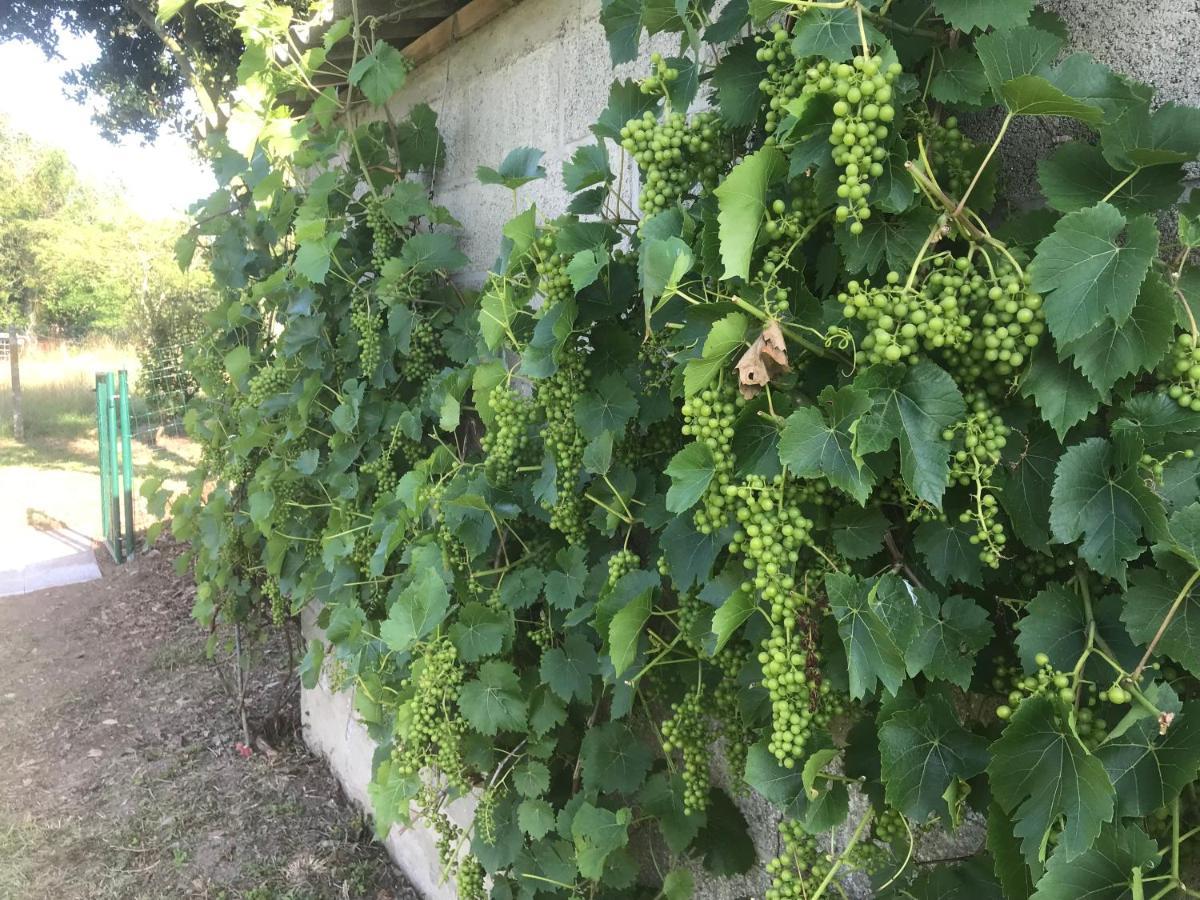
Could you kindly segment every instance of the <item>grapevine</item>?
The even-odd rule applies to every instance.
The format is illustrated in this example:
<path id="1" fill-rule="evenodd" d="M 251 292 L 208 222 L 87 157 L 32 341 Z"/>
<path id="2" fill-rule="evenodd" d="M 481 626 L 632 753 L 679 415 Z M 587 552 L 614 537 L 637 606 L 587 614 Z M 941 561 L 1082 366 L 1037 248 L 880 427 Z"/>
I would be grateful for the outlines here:
<path id="1" fill-rule="evenodd" d="M 1185 202 L 1158 231 L 1200 146 L 1191 112 L 1081 55 L 1064 53 L 1054 14 L 979 3 L 596 4 L 617 59 L 636 59 L 646 32 L 660 41 L 642 78 L 616 80 L 590 137 L 561 159 L 569 200 L 526 185 L 558 176 L 538 148 L 520 147 L 481 176 L 511 219 L 485 260 L 437 198 L 461 173 L 436 174 L 476 149 L 444 147 L 433 108 L 378 101 L 409 69 L 363 20 L 346 19 L 344 41 L 316 82 L 292 44 L 303 25 L 275 2 L 278 21 L 252 23 L 242 4 L 216 0 L 240 24 L 245 89 L 228 98 L 247 157 L 214 147 L 224 179 L 190 235 L 221 275 L 223 300 L 188 368 L 200 388 L 184 421 L 203 454 L 172 521 L 197 578 L 196 616 L 216 636 L 278 626 L 308 608 L 304 684 L 356 691 L 356 713 L 379 744 L 369 792 L 378 831 L 421 820 L 437 831 L 441 866 L 461 897 L 702 897 L 707 879 L 746 874 L 769 900 L 854 896 L 868 881 L 881 900 L 972 892 L 1053 900 L 1107 894 L 1158 900 L 1197 892 L 1186 865 L 1200 836 L 1200 658 L 1190 637 L 1199 605 L 1200 351 L 1195 334 L 1197 205 Z M 1050 142 L 1036 174 L 1047 208 L 1031 212 L 996 173 L 1019 167 L 1011 124 L 1045 115 L 1048 129 L 1074 118 L 1069 142 Z M 779 841 L 756 847 L 744 813 L 775 805 Z M 452 822 L 446 805 L 463 796 L 474 817 Z M 495 262 L 480 293 L 468 273 Z"/>

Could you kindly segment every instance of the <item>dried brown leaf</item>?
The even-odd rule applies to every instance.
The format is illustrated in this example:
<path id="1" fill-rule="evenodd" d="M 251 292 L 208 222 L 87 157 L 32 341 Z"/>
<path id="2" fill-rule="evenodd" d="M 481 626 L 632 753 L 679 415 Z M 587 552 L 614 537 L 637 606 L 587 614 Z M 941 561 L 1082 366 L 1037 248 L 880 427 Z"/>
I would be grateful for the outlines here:
<path id="1" fill-rule="evenodd" d="M 785 342 L 779 323 L 773 322 L 765 327 L 762 332 L 740 359 L 736 365 L 739 376 L 739 388 L 743 397 L 749 399 L 755 396 L 775 378 L 789 370 L 789 364 Z"/>

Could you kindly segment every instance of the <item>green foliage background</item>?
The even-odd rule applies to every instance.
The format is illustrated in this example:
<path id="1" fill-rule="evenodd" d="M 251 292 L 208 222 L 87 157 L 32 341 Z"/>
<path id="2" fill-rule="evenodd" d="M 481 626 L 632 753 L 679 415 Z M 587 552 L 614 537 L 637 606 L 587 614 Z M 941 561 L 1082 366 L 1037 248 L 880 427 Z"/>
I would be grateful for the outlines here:
<path id="1" fill-rule="evenodd" d="M 654 58 L 647 79 L 614 83 L 595 138 L 562 168 L 571 212 L 550 222 L 520 203 L 522 186 L 547 174 L 536 149 L 519 148 L 479 177 L 516 206 L 491 276 L 478 297 L 455 286 L 457 223 L 425 187 L 445 156 L 433 109 L 418 105 L 402 121 L 377 111 L 405 83 L 405 60 L 352 18 L 334 23 L 321 44 L 277 62 L 292 10 L 264 2 L 228 5 L 247 47 L 226 135 L 213 149 L 221 186 L 178 249 L 185 264 L 201 248 L 224 292 L 191 368 L 201 388 L 187 424 L 206 451 L 190 492 L 172 506 L 199 582 L 196 616 L 207 625 L 271 626 L 315 603 L 326 640 L 311 642 L 301 675 L 353 691 L 355 710 L 380 745 L 370 792 L 380 833 L 418 817 L 439 830 L 443 865 L 463 897 L 691 897 L 698 881 L 767 866 L 770 899 L 828 896 L 858 870 L 879 897 L 1147 898 L 1186 895 L 1196 809 L 1198 655 L 1191 628 L 1200 614 L 1200 370 L 1196 357 L 1196 206 L 1167 213 L 1181 198 L 1182 165 L 1200 155 L 1200 111 L 1152 103 L 1152 92 L 1079 53 L 1060 59 L 1062 24 L 1028 0 L 859 3 L 734 0 L 714 22 L 705 0 L 604 0 L 601 15 L 615 63 L 635 58 L 644 32 L 679 35 L 678 57 Z M 1016 116 L 1067 116 L 1091 128 L 1092 141 L 1061 145 L 1038 167 L 1045 209 L 1009 210 L 993 155 Z M 778 857 L 759 861 L 734 797 L 755 791 L 781 813 Z M 922 833 L 960 829 L 967 818 L 987 821 L 986 842 L 966 858 L 913 860 Z M 965 139 L 954 117 L 999 106 L 1002 125 L 991 147 Z M 614 177 L 631 152 L 644 180 L 637 210 Z M 445 817 L 445 802 L 470 791 L 480 800 L 465 830 Z M 733 777 L 724 788 L 709 780 L 710 747 L 718 740 Z M 354 49 L 347 72 L 326 62 L 342 40 Z M 1158 212 L 1177 219 L 1178 244 L 1159 234 Z M 851 815 L 851 784 L 870 802 Z"/>

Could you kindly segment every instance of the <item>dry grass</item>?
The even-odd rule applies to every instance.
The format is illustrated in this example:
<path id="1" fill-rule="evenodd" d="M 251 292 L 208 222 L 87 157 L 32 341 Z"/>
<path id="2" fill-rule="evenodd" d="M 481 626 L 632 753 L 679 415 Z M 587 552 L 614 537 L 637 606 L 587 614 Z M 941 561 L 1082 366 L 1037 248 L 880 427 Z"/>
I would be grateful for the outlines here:
<path id="1" fill-rule="evenodd" d="M 95 431 L 95 373 L 126 368 L 136 379 L 137 359 L 134 349 L 103 341 L 83 345 L 26 349 L 19 358 L 23 400 L 22 407 L 26 440 L 33 443 L 68 439 Z M 4 359 L 0 364 L 0 438 L 12 440 L 12 393 L 9 382 L 9 363 Z"/>
<path id="2" fill-rule="evenodd" d="M 94 475 L 98 472 L 95 397 L 95 373 L 128 369 L 137 414 L 137 382 L 139 367 L 134 349 L 102 340 L 81 346 L 43 347 L 25 350 L 20 359 L 25 439 L 18 443 L 12 436 L 12 393 L 9 386 L 8 361 L 0 361 L 0 469 L 8 469 L 16 478 L 18 469 L 52 470 Z M 131 445 L 136 482 L 152 477 L 161 479 L 172 492 L 183 489 L 183 479 L 197 460 L 197 447 L 183 437 L 157 435 L 140 432 Z M 93 490 L 80 493 L 79 500 L 94 504 Z M 139 524 L 145 524 L 144 509 L 139 509 Z M 90 508 L 84 515 L 93 518 Z"/>

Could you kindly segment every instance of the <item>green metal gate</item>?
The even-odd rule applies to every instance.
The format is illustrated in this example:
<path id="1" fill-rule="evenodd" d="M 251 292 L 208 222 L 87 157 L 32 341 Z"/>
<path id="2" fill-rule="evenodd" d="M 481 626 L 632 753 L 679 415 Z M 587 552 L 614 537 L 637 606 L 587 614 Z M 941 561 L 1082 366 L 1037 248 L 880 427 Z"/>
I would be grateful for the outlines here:
<path id="1" fill-rule="evenodd" d="M 121 563 L 134 554 L 135 542 L 133 495 L 133 472 L 128 375 L 126 369 L 117 372 L 96 373 L 97 420 L 101 494 L 101 507 L 104 541 L 115 561 Z"/>

